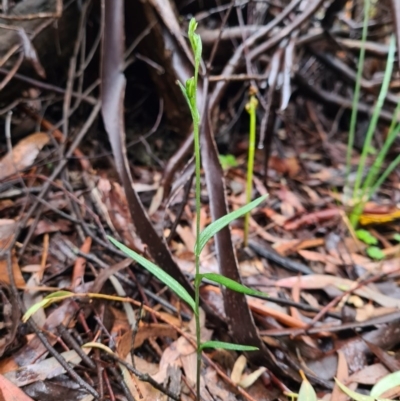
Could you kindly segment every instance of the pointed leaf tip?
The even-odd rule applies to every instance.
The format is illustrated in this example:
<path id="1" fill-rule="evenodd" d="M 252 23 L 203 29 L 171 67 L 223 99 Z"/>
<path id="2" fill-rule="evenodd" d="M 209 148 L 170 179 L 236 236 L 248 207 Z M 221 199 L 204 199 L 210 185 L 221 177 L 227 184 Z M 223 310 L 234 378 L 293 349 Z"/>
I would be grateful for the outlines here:
<path id="1" fill-rule="evenodd" d="M 200 235 L 199 244 L 199 250 L 196 245 L 195 249 L 195 254 L 200 254 L 206 244 L 215 234 L 228 225 L 234 220 L 244 215 L 249 212 L 260 204 L 267 199 L 268 195 L 264 195 L 243 206 L 237 210 L 230 213 L 220 218 L 212 223 L 202 231 Z"/>
<path id="2" fill-rule="evenodd" d="M 206 348 L 218 349 L 222 349 L 240 351 L 255 351 L 259 350 L 259 348 L 252 346 L 235 344 L 233 343 L 224 342 L 216 341 L 206 341 L 208 342 L 201 343 L 200 348 L 202 350 Z"/>
<path id="3" fill-rule="evenodd" d="M 267 297 L 270 296 L 266 293 L 261 292 L 250 288 L 237 282 L 222 275 L 215 273 L 205 273 L 200 275 L 201 277 L 222 285 L 234 291 L 248 295 L 253 296 L 258 296 Z"/>

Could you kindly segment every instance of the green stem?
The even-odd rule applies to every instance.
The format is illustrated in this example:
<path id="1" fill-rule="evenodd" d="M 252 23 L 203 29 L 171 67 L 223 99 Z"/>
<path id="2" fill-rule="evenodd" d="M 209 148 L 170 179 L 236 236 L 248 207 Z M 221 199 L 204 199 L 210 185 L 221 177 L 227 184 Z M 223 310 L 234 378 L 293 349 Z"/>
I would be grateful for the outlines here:
<path id="1" fill-rule="evenodd" d="M 350 215 L 350 221 L 353 227 L 356 226 L 363 211 L 366 202 L 379 188 L 389 175 L 400 163 L 400 155 L 398 155 L 389 165 L 387 168 L 379 178 L 380 179 L 376 180 L 377 174 L 374 173 L 374 179 L 367 184 L 363 190 L 364 191 L 364 195 L 360 202 L 356 204 L 352 211 Z M 400 130 L 400 123 L 394 131 L 397 135 Z M 370 171 L 376 170 L 372 167 Z M 371 188 L 368 187 L 371 182 Z M 389 142 L 389 136 L 387 140 Z M 372 185 L 372 184 L 375 181 L 375 183 Z"/>
<path id="2" fill-rule="evenodd" d="M 246 109 L 250 116 L 249 144 L 248 155 L 247 175 L 246 196 L 246 204 L 250 203 L 252 195 L 253 185 L 253 181 L 254 159 L 255 155 L 256 133 L 256 110 L 258 102 L 254 94 L 251 94 L 250 99 L 247 105 L 246 104 Z M 244 236 L 244 245 L 246 248 L 248 244 L 248 240 L 250 217 L 250 212 L 245 215 Z"/>
<path id="3" fill-rule="evenodd" d="M 389 165 L 388 167 L 376 182 L 372 188 L 370 189 L 369 196 L 376 192 L 389 175 L 400 163 L 400 155 L 398 155 Z"/>
<path id="4" fill-rule="evenodd" d="M 388 151 L 397 134 L 396 128 L 389 132 L 384 144 L 368 173 L 361 187 L 362 178 L 371 143 L 377 124 L 380 112 L 385 100 L 389 87 L 394 63 L 395 45 L 394 37 L 392 35 L 389 49 L 388 58 L 384 77 L 381 88 L 366 135 L 358 168 L 354 187 L 353 198 L 356 202 L 356 205 L 350 216 L 351 224 L 356 227 L 358 219 L 362 212 L 366 203 L 371 195 L 370 189 L 375 181 L 381 166 Z M 398 107 L 396 107 L 396 112 L 393 119 L 397 121 L 397 115 Z M 391 128 L 395 125 L 392 119 Z"/>
<path id="5" fill-rule="evenodd" d="M 350 175 L 351 165 L 351 159 L 355 136 L 355 132 L 357 120 L 358 110 L 358 104 L 360 96 L 360 92 L 363 68 L 364 64 L 365 56 L 365 43 L 367 38 L 368 26 L 368 18 L 370 11 L 370 0 L 365 0 L 364 11 L 364 18 L 363 23 L 362 36 L 361 40 L 362 46 L 360 50 L 360 54 L 357 69 L 356 83 L 355 87 L 353 100 L 352 107 L 352 111 L 349 130 L 349 138 L 347 147 L 346 160 L 346 179 L 345 188 L 349 187 L 348 186 L 348 180 Z M 353 199 L 354 197 L 354 191 L 353 193 Z"/>
<path id="6" fill-rule="evenodd" d="M 357 200 L 357 197 L 363 197 L 363 194 L 359 194 L 363 173 L 365 169 L 366 160 L 369 152 L 371 143 L 377 124 L 379 118 L 380 112 L 384 103 L 388 90 L 392 71 L 394 62 L 394 36 L 391 39 L 390 49 L 385 74 L 380 91 L 367 132 L 357 172 L 356 179 L 354 187 L 353 198 Z M 369 183 L 371 175 L 369 173 L 365 181 Z"/>
<path id="7" fill-rule="evenodd" d="M 199 130 L 200 122 L 200 117 L 197 105 L 197 91 L 199 67 L 201 56 L 201 42 L 198 36 L 196 40 L 194 32 L 192 37 L 190 35 L 190 39 L 195 58 L 194 85 L 194 89 L 191 108 L 192 113 L 194 137 L 195 165 L 195 181 L 196 215 L 196 250 L 200 250 L 200 224 L 201 202 L 201 164 L 200 141 L 200 134 Z M 197 401 L 200 401 L 201 360 L 202 360 L 201 342 L 200 305 L 200 285 L 201 281 L 200 270 L 200 251 L 195 251 L 195 315 L 197 355 L 196 380 L 196 397 Z"/>
<path id="8" fill-rule="evenodd" d="M 195 298 L 196 310 L 195 314 L 196 336 L 196 343 L 197 347 L 196 351 L 197 355 L 196 376 L 196 401 L 200 401 L 201 397 L 200 396 L 200 390 L 201 368 L 202 357 L 201 342 L 201 328 L 199 304 L 200 302 L 200 290 L 201 278 L 200 274 L 196 274 L 195 281 Z"/>
<path id="9" fill-rule="evenodd" d="M 196 386 L 197 400 L 200 401 L 200 384 L 201 362 L 201 348 L 200 350 L 201 338 L 200 313 L 199 307 L 200 299 L 199 295 L 201 278 L 200 273 L 200 252 L 196 252 L 195 257 L 195 301 L 196 309 L 195 313 L 196 329 L 197 357 Z M 201 202 L 201 164 L 200 149 L 199 126 L 198 122 L 194 120 L 194 136 L 195 158 L 195 172 L 196 212 L 196 249 L 200 249 L 200 224 Z"/>

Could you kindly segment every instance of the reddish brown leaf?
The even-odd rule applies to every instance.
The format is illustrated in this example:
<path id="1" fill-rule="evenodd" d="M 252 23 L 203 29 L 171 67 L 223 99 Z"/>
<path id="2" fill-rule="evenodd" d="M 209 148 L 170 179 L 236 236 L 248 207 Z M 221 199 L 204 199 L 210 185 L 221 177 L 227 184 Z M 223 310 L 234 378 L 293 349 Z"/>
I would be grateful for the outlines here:
<path id="1" fill-rule="evenodd" d="M 0 401 L 33 401 L 32 398 L 28 397 L 23 391 L 13 384 L 2 375 L 0 373 Z"/>

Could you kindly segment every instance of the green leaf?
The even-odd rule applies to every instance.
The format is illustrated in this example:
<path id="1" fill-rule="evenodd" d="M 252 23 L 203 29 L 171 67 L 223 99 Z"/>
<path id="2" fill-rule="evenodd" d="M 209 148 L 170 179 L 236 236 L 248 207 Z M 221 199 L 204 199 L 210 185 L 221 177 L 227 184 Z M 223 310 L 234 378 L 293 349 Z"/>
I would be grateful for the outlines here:
<path id="1" fill-rule="evenodd" d="M 400 235 L 399 233 L 395 233 L 393 236 L 393 240 L 398 241 L 396 242 L 400 242 Z"/>
<path id="2" fill-rule="evenodd" d="M 178 84 L 186 100 L 190 110 L 191 110 L 191 103 L 187 93 L 186 88 L 180 81 L 177 81 Z"/>
<path id="3" fill-rule="evenodd" d="M 372 388 L 370 393 L 371 397 L 375 397 L 376 398 L 380 396 L 389 390 L 400 385 L 400 371 L 399 371 L 389 374 L 378 381 Z"/>
<path id="4" fill-rule="evenodd" d="M 130 249 L 113 238 L 109 236 L 107 236 L 110 241 L 118 248 L 128 256 L 140 264 L 152 274 L 165 284 L 192 308 L 195 313 L 196 307 L 194 299 L 193 299 L 182 285 L 176 280 L 159 267 L 134 251 Z"/>
<path id="5" fill-rule="evenodd" d="M 198 24 L 195 19 L 196 18 L 191 18 L 190 23 L 189 21 L 188 34 L 190 40 L 195 34 L 195 30 L 197 29 Z"/>
<path id="6" fill-rule="evenodd" d="M 22 318 L 22 320 L 24 323 L 28 321 L 30 317 L 36 313 L 39 309 L 44 308 L 48 302 L 48 300 L 43 299 L 43 300 L 31 306 L 25 313 Z"/>
<path id="7" fill-rule="evenodd" d="M 200 344 L 200 350 L 202 350 L 206 348 L 221 349 L 240 351 L 254 351 L 259 350 L 259 348 L 252 346 L 233 344 L 235 343 L 231 343 L 216 341 L 208 341 Z"/>
<path id="8" fill-rule="evenodd" d="M 357 238 L 363 242 L 368 245 L 374 245 L 378 244 L 378 242 L 377 238 L 372 235 L 369 231 L 362 229 L 356 230 L 356 233 Z"/>
<path id="9" fill-rule="evenodd" d="M 388 401 L 390 400 L 382 399 L 378 399 L 372 396 L 364 395 L 358 393 L 348 388 L 344 385 L 337 379 L 335 377 L 335 381 L 339 388 L 352 399 L 356 401 Z"/>
<path id="10" fill-rule="evenodd" d="M 238 163 L 235 157 L 231 154 L 226 154 L 228 155 L 219 155 L 219 159 L 222 167 L 224 171 L 230 167 L 235 167 L 239 164 Z"/>
<path id="11" fill-rule="evenodd" d="M 376 260 L 381 260 L 385 258 L 385 254 L 383 252 L 380 248 L 375 246 L 371 246 L 366 249 L 366 252 L 369 257 Z"/>
<path id="12" fill-rule="evenodd" d="M 195 57 L 195 63 L 197 68 L 199 67 L 201 59 L 202 51 L 202 42 L 200 37 L 198 34 L 194 34 L 193 39 L 193 41 L 192 45 Z"/>
<path id="13" fill-rule="evenodd" d="M 59 300 L 74 296 L 76 294 L 72 293 L 74 292 L 61 290 L 53 293 L 48 294 L 44 299 L 44 300 L 55 299 Z"/>
<path id="14" fill-rule="evenodd" d="M 192 110 L 193 107 L 193 101 L 195 97 L 196 92 L 196 88 L 195 81 L 194 77 L 190 77 L 192 78 L 187 79 L 185 86 L 187 95 L 190 101 L 190 106 Z"/>
<path id="15" fill-rule="evenodd" d="M 234 220 L 244 215 L 249 212 L 260 204 L 266 199 L 268 195 L 263 195 L 237 210 L 230 213 L 220 218 L 212 223 L 204 229 L 200 235 L 199 243 L 200 249 L 195 248 L 195 254 L 200 254 L 207 242 L 218 232 L 223 228 L 230 224 Z"/>
<path id="16" fill-rule="evenodd" d="M 268 297 L 268 294 L 252 289 L 237 282 L 222 275 L 214 273 L 205 273 L 199 275 L 200 279 L 204 278 L 222 285 L 234 291 L 245 294 L 249 295 L 258 296 Z"/>
<path id="17" fill-rule="evenodd" d="M 22 321 L 25 322 L 34 314 L 41 308 L 45 308 L 49 306 L 53 303 L 72 297 L 75 295 L 73 292 L 68 291 L 64 291 L 60 290 L 62 291 L 57 291 L 53 293 L 49 294 L 45 297 L 39 302 L 31 306 L 22 317 Z"/>
<path id="18" fill-rule="evenodd" d="M 189 38 L 193 52 L 195 56 L 195 60 L 196 66 L 197 68 L 200 62 L 202 51 L 202 44 L 201 39 L 199 35 L 195 33 L 198 24 L 194 18 L 192 18 L 189 24 L 188 33 Z"/>
<path id="19" fill-rule="evenodd" d="M 297 401 L 317 401 L 317 396 L 314 389 L 308 380 L 303 380 L 300 388 Z"/>

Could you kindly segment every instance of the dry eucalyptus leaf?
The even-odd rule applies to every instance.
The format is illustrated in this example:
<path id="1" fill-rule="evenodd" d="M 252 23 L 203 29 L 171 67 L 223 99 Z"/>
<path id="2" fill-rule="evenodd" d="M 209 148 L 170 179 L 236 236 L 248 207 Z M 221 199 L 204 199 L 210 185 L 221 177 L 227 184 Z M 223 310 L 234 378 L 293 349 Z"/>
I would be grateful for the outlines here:
<path id="1" fill-rule="evenodd" d="M 15 147 L 4 156 L 0 162 L 0 179 L 6 178 L 32 165 L 41 149 L 49 142 L 49 136 L 44 133 L 37 132 L 19 141 Z"/>
<path id="2" fill-rule="evenodd" d="M 238 357 L 238 358 L 235 362 L 234 366 L 231 373 L 231 379 L 233 383 L 238 384 L 242 378 L 243 372 L 246 367 L 247 363 L 246 356 L 242 355 Z"/>

